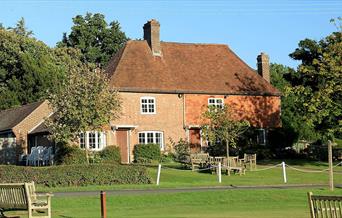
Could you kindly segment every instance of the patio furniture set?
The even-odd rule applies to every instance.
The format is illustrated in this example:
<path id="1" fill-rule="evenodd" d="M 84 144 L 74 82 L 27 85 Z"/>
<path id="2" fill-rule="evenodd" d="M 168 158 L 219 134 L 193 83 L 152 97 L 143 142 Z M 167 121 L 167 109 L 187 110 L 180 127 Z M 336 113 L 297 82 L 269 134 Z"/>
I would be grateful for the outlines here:
<path id="1" fill-rule="evenodd" d="M 215 157 L 211 156 L 207 153 L 198 153 L 194 154 L 190 154 L 190 161 L 191 167 L 193 171 L 197 168 L 200 169 L 209 169 L 213 172 L 216 171 L 216 170 L 220 162 L 221 164 L 221 169 L 225 171 L 228 176 L 232 173 L 230 172 L 239 173 L 240 175 L 244 175 L 247 167 L 251 170 L 257 169 L 256 168 L 256 154 L 244 154 L 244 158 L 239 158 L 238 156 L 222 157 Z"/>

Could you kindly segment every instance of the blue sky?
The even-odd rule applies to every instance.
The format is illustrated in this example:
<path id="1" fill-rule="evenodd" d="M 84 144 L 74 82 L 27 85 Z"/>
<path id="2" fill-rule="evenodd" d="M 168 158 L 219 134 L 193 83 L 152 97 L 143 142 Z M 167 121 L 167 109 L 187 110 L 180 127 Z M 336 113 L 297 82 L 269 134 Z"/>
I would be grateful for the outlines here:
<path id="1" fill-rule="evenodd" d="M 299 40 L 309 38 L 318 40 L 336 30 L 329 20 L 342 15 L 342 0 L 336 0 L 258 0 L 233 0 L 191 1 L 187 0 L 139 1 L 121 1 L 97 0 L 87 1 L 75 0 L 71 1 L 61 0 L 42 0 L 10 1 L 0 0 L 0 22 L 5 26 L 14 26 L 21 16 L 25 18 L 28 28 L 34 32 L 35 37 L 53 47 L 62 37 L 62 32 L 70 32 L 73 17 L 79 14 L 83 15 L 87 12 L 104 14 L 107 21 L 118 20 L 129 38 L 142 38 L 142 27 L 144 23 L 152 18 L 159 20 L 161 25 L 161 40 L 176 42 L 219 43 L 228 44 L 250 67 L 256 68 L 256 56 L 262 51 L 268 53 L 272 62 L 279 63 L 294 67 L 298 64 L 287 56 L 297 47 Z"/>

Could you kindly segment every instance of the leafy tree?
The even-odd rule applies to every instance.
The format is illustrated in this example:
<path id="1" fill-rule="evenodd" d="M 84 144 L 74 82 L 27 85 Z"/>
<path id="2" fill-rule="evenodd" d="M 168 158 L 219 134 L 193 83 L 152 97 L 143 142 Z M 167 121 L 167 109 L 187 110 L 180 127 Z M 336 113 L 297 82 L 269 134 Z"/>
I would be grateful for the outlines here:
<path id="1" fill-rule="evenodd" d="M 66 144 L 77 140 L 80 132 L 95 130 L 101 129 L 104 125 L 108 125 L 110 121 L 118 117 L 120 108 L 120 100 L 117 92 L 109 87 L 108 79 L 104 73 L 100 70 L 96 70 L 90 67 L 86 64 L 70 65 L 69 73 L 64 83 L 59 86 L 57 90 L 49 94 L 48 99 L 55 114 L 49 118 L 47 124 L 51 131 L 53 139 L 58 143 Z"/>
<path id="2" fill-rule="evenodd" d="M 118 21 L 114 21 L 109 24 L 105 21 L 105 16 L 98 13 L 94 14 L 88 13 L 84 16 L 78 15 L 72 19 L 74 24 L 71 29 L 71 32 L 68 36 L 64 33 L 62 41 L 58 43 L 58 47 L 71 47 L 75 48 L 80 49 L 83 56 L 83 61 L 96 64 L 102 66 L 100 67 L 105 67 L 112 55 L 116 53 L 128 39 L 125 34 L 121 29 L 120 25 Z"/>
<path id="3" fill-rule="evenodd" d="M 224 105 L 224 107 L 220 108 L 219 107 L 209 106 L 202 114 L 203 123 L 201 127 L 203 137 L 208 138 L 210 143 L 215 144 L 218 139 L 224 141 L 226 144 L 226 153 L 228 159 L 229 157 L 229 146 L 235 147 L 237 140 L 242 134 L 242 133 L 246 131 L 250 125 L 248 121 L 238 121 L 232 117 L 232 113 L 228 105 Z"/>
<path id="4" fill-rule="evenodd" d="M 68 59 L 71 61 L 80 61 L 80 54 L 76 55 L 77 51 L 70 49 L 51 49 L 41 41 L 21 35 L 9 30 L 0 29 L 0 109 L 4 109 L 15 106 L 29 103 L 43 99 L 47 96 L 47 90 L 49 89 L 53 90 L 63 79 L 67 71 Z M 73 57 L 69 56 L 73 53 Z"/>
<path id="5" fill-rule="evenodd" d="M 25 24 L 25 20 L 22 16 L 21 19 L 17 22 L 16 26 L 12 28 L 13 27 L 8 28 L 8 29 L 13 31 L 15 33 L 19 35 L 28 37 L 33 36 L 33 31 L 27 29 L 26 25 Z"/>
<path id="6" fill-rule="evenodd" d="M 319 41 L 308 39 L 303 40 L 299 42 L 299 46 L 294 52 L 290 54 L 290 57 L 301 62 L 298 68 L 298 72 L 299 74 L 296 83 L 292 84 L 295 86 L 287 89 L 287 93 L 293 93 L 295 97 L 295 101 L 299 107 L 298 109 L 303 111 L 303 117 L 307 124 L 321 133 L 324 139 L 333 138 L 338 135 L 341 135 L 342 125 L 342 97 L 341 99 L 342 91 L 342 29 L 339 27 L 338 31 L 333 33 Z"/>
<path id="7" fill-rule="evenodd" d="M 271 84 L 274 86 L 284 94 L 282 98 L 281 104 L 282 111 L 281 115 L 282 123 L 282 128 L 277 130 L 277 142 L 275 142 L 278 147 L 281 143 L 283 147 L 292 146 L 292 144 L 300 139 L 309 140 L 309 141 L 317 139 L 317 135 L 314 129 L 305 122 L 303 118 L 303 112 L 299 110 L 300 106 L 298 101 L 296 101 L 296 98 L 300 98 L 300 96 L 296 96 L 293 92 L 286 92 L 287 89 L 291 88 L 293 83 L 294 84 L 297 82 L 298 74 L 295 70 L 289 67 L 279 64 L 274 63 L 270 65 L 271 79 Z"/>

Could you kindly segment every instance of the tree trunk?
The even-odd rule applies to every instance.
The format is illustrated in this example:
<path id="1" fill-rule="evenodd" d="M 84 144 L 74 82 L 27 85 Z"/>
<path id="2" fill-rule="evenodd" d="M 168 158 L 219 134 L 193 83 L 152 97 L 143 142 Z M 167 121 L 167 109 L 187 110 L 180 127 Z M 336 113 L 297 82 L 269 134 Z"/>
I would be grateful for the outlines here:
<path id="1" fill-rule="evenodd" d="M 227 153 L 226 151 L 227 155 L 227 162 L 229 159 L 229 142 L 230 141 L 226 140 L 226 147 Z"/>

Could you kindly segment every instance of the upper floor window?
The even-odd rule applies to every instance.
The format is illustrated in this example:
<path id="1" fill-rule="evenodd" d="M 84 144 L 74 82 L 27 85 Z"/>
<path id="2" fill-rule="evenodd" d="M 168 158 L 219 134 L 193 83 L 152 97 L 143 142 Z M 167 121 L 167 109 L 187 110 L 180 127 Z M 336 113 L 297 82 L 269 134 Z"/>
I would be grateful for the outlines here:
<path id="1" fill-rule="evenodd" d="M 88 132 L 84 132 L 80 133 L 79 138 L 80 147 L 83 149 L 87 148 L 87 149 L 96 151 L 97 150 L 102 150 L 106 145 L 106 136 L 104 132 L 92 131 L 86 131 Z"/>
<path id="2" fill-rule="evenodd" d="M 223 108 L 224 104 L 224 102 L 222 98 L 209 98 L 208 100 L 208 104 L 209 108 L 211 106 L 218 108 Z"/>
<path id="3" fill-rule="evenodd" d="M 138 137 L 139 135 L 139 144 L 148 144 L 152 143 L 153 144 L 157 144 L 159 145 L 161 150 L 165 149 L 164 148 L 163 139 L 163 132 L 155 131 L 146 131 L 142 132 L 139 132 Z"/>
<path id="4" fill-rule="evenodd" d="M 156 101 L 154 97 L 141 97 L 140 103 L 141 107 L 141 113 L 144 114 L 155 114 L 156 112 Z"/>

